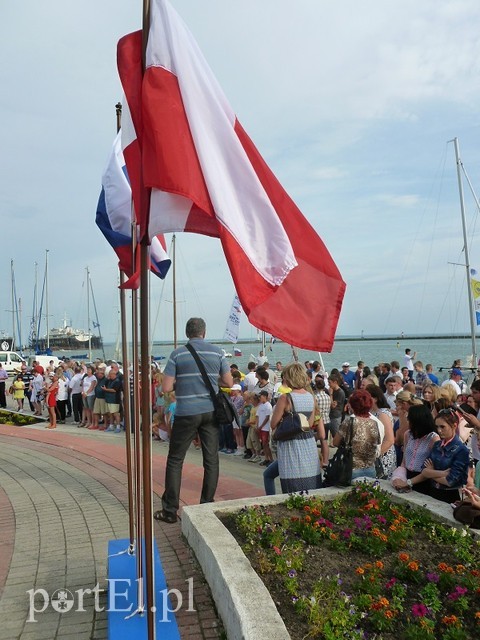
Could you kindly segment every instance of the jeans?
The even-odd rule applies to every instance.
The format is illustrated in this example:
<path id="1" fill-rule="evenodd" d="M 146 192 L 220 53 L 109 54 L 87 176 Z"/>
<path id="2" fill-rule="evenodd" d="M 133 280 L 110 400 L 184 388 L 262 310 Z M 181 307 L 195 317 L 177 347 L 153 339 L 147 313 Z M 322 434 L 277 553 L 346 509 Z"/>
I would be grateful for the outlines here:
<path id="1" fill-rule="evenodd" d="M 376 473 L 375 468 L 373 465 L 372 467 L 360 469 L 354 469 L 352 473 L 352 480 L 353 480 L 360 477 L 375 478 L 376 478 Z"/>
<path id="2" fill-rule="evenodd" d="M 274 460 L 264 471 L 263 474 L 265 493 L 267 495 L 276 495 L 275 482 L 275 478 L 279 477 L 278 460 Z"/>
<path id="3" fill-rule="evenodd" d="M 219 475 L 218 440 L 219 429 L 216 423 L 213 412 L 189 416 L 176 416 L 172 429 L 167 460 L 165 480 L 165 490 L 162 497 L 162 506 L 164 511 L 171 515 L 176 515 L 179 507 L 180 490 L 183 464 L 186 453 L 191 443 L 198 432 L 202 449 L 204 476 L 200 499 L 200 503 L 213 502 Z"/>

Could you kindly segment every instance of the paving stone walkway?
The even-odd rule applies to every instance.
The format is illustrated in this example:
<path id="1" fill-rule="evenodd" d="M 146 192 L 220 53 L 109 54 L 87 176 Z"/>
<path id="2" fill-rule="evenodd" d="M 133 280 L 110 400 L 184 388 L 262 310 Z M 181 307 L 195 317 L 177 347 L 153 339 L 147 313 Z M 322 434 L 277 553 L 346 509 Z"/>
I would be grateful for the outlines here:
<path id="1" fill-rule="evenodd" d="M 85 594 L 83 611 L 78 611 L 77 589 L 106 588 L 107 540 L 128 537 L 126 474 L 124 437 L 80 430 L 68 425 L 52 433 L 41 426 L 31 428 L 0 425 L 0 639 L 5 640 L 104 640 L 107 636 L 106 596 L 103 592 L 95 603 L 95 594 Z M 179 610 L 177 618 L 182 640 L 222 638 L 222 629 L 207 585 L 193 555 L 181 535 L 180 524 L 155 523 L 155 535 L 169 589 L 179 589 L 186 603 L 188 596 L 188 579 L 193 578 L 194 611 Z M 243 461 L 230 459 L 222 464 L 217 500 L 263 495 L 260 468 L 252 469 Z M 200 452 L 192 451 L 187 458 L 182 485 L 182 504 L 198 503 L 202 472 Z M 154 505 L 160 507 L 167 447 L 154 447 Z M 56 591 L 66 589 L 74 595 L 75 603 L 69 612 L 58 612 L 48 600 Z M 39 613 L 31 611 L 29 593 L 37 592 L 33 603 Z"/>

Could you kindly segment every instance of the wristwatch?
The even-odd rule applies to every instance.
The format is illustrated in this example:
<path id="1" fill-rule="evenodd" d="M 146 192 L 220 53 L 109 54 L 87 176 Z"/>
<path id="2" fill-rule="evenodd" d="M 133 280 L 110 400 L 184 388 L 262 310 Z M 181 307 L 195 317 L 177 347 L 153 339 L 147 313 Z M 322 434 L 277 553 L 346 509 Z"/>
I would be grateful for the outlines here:
<path id="1" fill-rule="evenodd" d="M 407 482 L 407 486 L 411 489 L 413 489 L 413 484 L 411 479 L 407 479 L 406 484 Z"/>

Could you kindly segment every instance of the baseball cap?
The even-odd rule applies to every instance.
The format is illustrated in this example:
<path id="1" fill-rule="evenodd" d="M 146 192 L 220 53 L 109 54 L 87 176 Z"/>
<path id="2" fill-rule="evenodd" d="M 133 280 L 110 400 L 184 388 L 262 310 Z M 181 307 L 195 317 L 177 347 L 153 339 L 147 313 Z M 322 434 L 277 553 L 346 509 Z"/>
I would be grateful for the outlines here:
<path id="1" fill-rule="evenodd" d="M 348 362 L 344 362 L 342 365 L 342 367 L 349 367 L 350 365 L 350 363 Z"/>
<path id="2" fill-rule="evenodd" d="M 461 370 L 457 368 L 453 368 L 451 372 L 451 374 L 456 376 L 458 375 L 462 376 L 462 372 Z"/>
<path id="3" fill-rule="evenodd" d="M 241 386 L 238 384 L 234 384 L 231 388 L 231 390 L 236 390 L 241 391 Z"/>

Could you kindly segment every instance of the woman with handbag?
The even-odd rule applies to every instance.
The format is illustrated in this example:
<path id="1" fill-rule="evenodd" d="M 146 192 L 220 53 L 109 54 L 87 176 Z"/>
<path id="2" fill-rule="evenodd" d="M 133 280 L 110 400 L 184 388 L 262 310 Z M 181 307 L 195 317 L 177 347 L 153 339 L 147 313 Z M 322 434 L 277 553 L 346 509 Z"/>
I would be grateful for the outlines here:
<path id="1" fill-rule="evenodd" d="M 353 461 L 352 480 L 361 477 L 376 478 L 375 460 L 377 456 L 377 447 L 380 442 L 380 433 L 376 420 L 369 415 L 373 404 L 372 396 L 365 390 L 361 389 L 353 392 L 348 401 L 354 415 L 345 419 L 340 426 L 338 433 L 333 437 L 333 447 L 339 447 L 344 439 L 350 436 L 353 455 Z"/>
<path id="2" fill-rule="evenodd" d="M 380 454 L 378 458 L 379 464 L 377 470 L 377 478 L 389 479 L 397 466 L 396 454 L 394 444 L 395 438 L 393 428 L 394 420 L 387 401 L 383 392 L 379 386 L 371 385 L 367 385 L 366 390 L 372 397 L 373 402 L 371 414 L 379 420 L 383 427 L 383 435 L 380 446 Z"/>
<path id="3" fill-rule="evenodd" d="M 292 411 L 301 415 L 299 420 L 305 425 L 287 439 L 277 441 L 277 452 L 279 475 L 283 494 L 287 493 L 321 488 L 322 484 L 321 467 L 316 442 L 315 433 L 312 429 L 316 412 L 316 401 L 310 390 L 310 381 L 304 368 L 300 363 L 293 363 L 286 366 L 283 371 L 283 383 L 292 389 L 291 393 L 280 395 L 275 405 L 271 420 L 272 435 L 275 440 L 275 431 L 282 429 L 282 421 L 290 420 Z M 326 435 L 321 425 L 317 431 L 317 436 L 324 439 Z"/>

